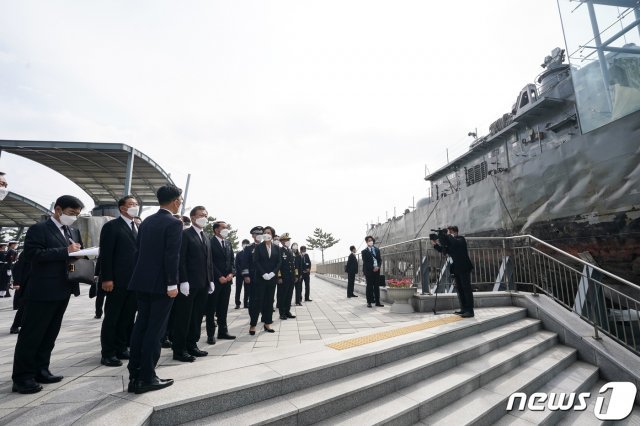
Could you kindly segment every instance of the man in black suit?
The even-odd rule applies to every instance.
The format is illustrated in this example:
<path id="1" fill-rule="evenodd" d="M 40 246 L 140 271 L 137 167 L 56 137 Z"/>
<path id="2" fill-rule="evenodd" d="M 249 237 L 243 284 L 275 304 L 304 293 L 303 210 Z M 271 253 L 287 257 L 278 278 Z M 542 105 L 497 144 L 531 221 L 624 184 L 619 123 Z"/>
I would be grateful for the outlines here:
<path id="1" fill-rule="evenodd" d="M 122 365 L 121 359 L 129 359 L 128 340 L 129 331 L 134 322 L 136 307 L 136 297 L 134 293 L 127 289 L 128 284 L 133 272 L 136 249 L 137 227 L 133 219 L 138 213 L 138 203 L 133 195 L 128 195 L 118 200 L 118 206 L 120 217 L 106 223 L 102 228 L 100 236 L 100 255 L 99 259 L 101 288 L 106 293 L 106 302 L 104 310 L 104 318 L 101 330 L 101 365 L 116 367 Z"/>
<path id="2" fill-rule="evenodd" d="M 4 297 L 9 291 L 10 275 L 8 274 L 9 270 L 8 263 L 8 243 L 0 242 L 0 297 Z"/>
<path id="3" fill-rule="evenodd" d="M 454 312 L 464 318 L 474 317 L 474 310 L 473 291 L 471 285 L 471 273 L 473 266 L 469 256 L 466 240 L 464 237 L 458 235 L 458 226 L 449 226 L 447 229 L 447 234 L 439 237 L 438 240 L 431 240 L 432 244 L 437 251 L 449 255 L 453 261 L 451 271 L 455 281 L 460 305 L 460 311 Z"/>
<path id="4" fill-rule="evenodd" d="M 15 349 L 12 379 L 13 383 L 12 391 L 22 393 L 37 393 L 43 388 L 39 383 L 54 383 L 63 380 L 62 376 L 54 375 L 49 371 L 50 358 L 71 294 L 80 295 L 79 283 L 68 282 L 67 275 L 69 254 L 78 251 L 83 247 L 79 231 L 69 226 L 76 220 L 84 206 L 78 198 L 65 194 L 57 199 L 54 206 L 54 213 L 51 218 L 30 227 L 25 238 L 23 257 L 31 264 L 29 279 L 29 284 L 26 290 L 22 323 Z"/>
<path id="5" fill-rule="evenodd" d="M 355 297 L 359 297 L 354 294 L 355 279 L 358 269 L 358 261 L 356 255 L 356 247 L 351 245 L 350 250 L 350 254 L 346 266 L 345 271 L 348 277 L 347 294 L 347 298 Z"/>
<path id="6" fill-rule="evenodd" d="M 298 248 L 298 244 L 293 242 L 292 247 L 292 251 L 294 255 L 294 260 L 296 272 L 297 277 L 294 284 L 295 292 L 295 306 L 302 306 L 302 270 L 303 264 L 302 257 Z"/>
<path id="7" fill-rule="evenodd" d="M 180 267 L 179 271 L 180 291 L 174 302 L 172 324 L 172 339 L 173 359 L 184 362 L 192 362 L 198 357 L 207 356 L 208 352 L 198 349 L 197 343 L 201 335 L 201 325 L 209 292 L 213 292 L 213 282 L 214 278 L 211 260 L 211 249 L 208 239 L 203 230 L 208 221 L 208 212 L 204 206 L 196 206 L 191 210 L 190 215 L 192 226 L 183 230 L 180 254 Z"/>
<path id="8" fill-rule="evenodd" d="M 236 253 L 235 262 L 236 277 L 235 280 L 236 287 L 235 292 L 235 309 L 240 309 L 241 303 L 240 297 L 242 290 L 244 282 L 242 274 L 239 272 L 243 270 L 242 269 L 244 249 L 249 245 L 249 240 L 245 239 L 242 242 L 242 249 Z M 243 307 L 248 309 L 249 293 L 249 285 L 245 285 L 244 293 L 243 298 Z"/>
<path id="9" fill-rule="evenodd" d="M 161 339 L 165 333 L 169 315 L 174 299 L 178 293 L 178 278 L 179 260 L 182 235 L 182 222 L 174 217 L 183 201 L 181 196 L 182 190 L 171 184 L 158 188 L 157 197 L 160 207 L 159 211 L 145 219 L 140 226 L 138 233 L 136 260 L 132 276 L 128 288 L 136 293 L 138 313 L 131 336 L 131 350 L 128 368 L 130 374 L 129 391 L 138 394 L 163 388 L 174 384 L 172 379 L 164 380 L 156 377 L 155 368 L 160 356 Z"/>
<path id="10" fill-rule="evenodd" d="M 374 302 L 376 306 L 380 307 L 384 306 L 380 301 L 379 278 L 380 280 L 380 268 L 382 264 L 380 250 L 374 246 L 375 242 L 375 238 L 371 236 L 366 236 L 365 241 L 368 247 L 361 251 L 361 256 L 363 264 L 363 272 L 365 276 L 366 284 L 366 289 L 367 307 L 371 308 Z"/>
<path id="11" fill-rule="evenodd" d="M 305 293 L 304 300 L 311 303 L 310 294 L 310 277 L 311 263 L 309 255 L 306 252 L 306 247 L 301 245 L 300 251 L 302 266 L 302 279 L 305 285 Z"/>
<path id="12" fill-rule="evenodd" d="M 264 324 L 264 331 L 272 333 L 276 331 L 270 326 L 273 322 L 272 318 L 274 297 L 276 286 L 277 275 L 281 265 L 281 255 L 280 250 L 272 241 L 275 231 L 271 226 L 265 226 L 263 232 L 263 242 L 256 247 L 253 256 L 253 260 L 255 271 L 255 281 L 252 282 L 252 288 L 250 310 L 250 328 L 249 333 L 254 336 L 259 314 Z"/>
<path id="13" fill-rule="evenodd" d="M 215 326 L 213 326 L 213 311 L 216 314 L 218 327 L 218 339 L 225 339 L 232 340 L 236 337 L 228 333 L 227 318 L 232 284 L 235 273 L 234 264 L 234 253 L 230 243 L 227 239 L 229 232 L 228 225 L 223 221 L 218 221 L 213 224 L 213 229 L 214 235 L 211 239 L 211 247 L 215 287 L 214 298 L 215 305 L 214 309 L 207 312 L 207 333 L 210 339 L 215 332 Z"/>

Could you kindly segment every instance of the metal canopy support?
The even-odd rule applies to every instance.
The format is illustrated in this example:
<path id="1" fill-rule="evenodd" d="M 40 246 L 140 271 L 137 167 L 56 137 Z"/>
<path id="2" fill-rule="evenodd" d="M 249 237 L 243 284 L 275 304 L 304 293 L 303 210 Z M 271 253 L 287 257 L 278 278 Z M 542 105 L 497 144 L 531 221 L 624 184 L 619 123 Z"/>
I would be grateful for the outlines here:
<path id="1" fill-rule="evenodd" d="M 612 109 L 612 101 L 608 86 L 608 82 L 610 81 L 608 67 L 604 53 L 598 25 L 594 7 L 593 0 L 587 0 L 587 5 L 593 33 L 601 71 L 603 79 L 602 83 L 604 87 L 605 96 L 609 110 L 610 112 Z"/>
<path id="2" fill-rule="evenodd" d="M 188 174 L 186 184 L 184 193 L 183 197 L 183 201 L 181 209 L 181 215 L 183 215 L 184 217 L 186 207 L 188 192 L 189 191 L 190 179 L 191 174 Z"/>
<path id="3" fill-rule="evenodd" d="M 129 195 L 131 192 L 131 187 L 133 171 L 134 159 L 135 158 L 133 150 L 130 150 L 128 156 L 126 170 L 125 179 L 125 183 L 122 197 Z"/>
<path id="4" fill-rule="evenodd" d="M 493 291 L 510 290 L 512 286 L 512 264 L 510 256 L 503 256 L 500 268 L 494 284 Z M 503 280 L 506 284 L 506 288 L 503 288 Z"/>

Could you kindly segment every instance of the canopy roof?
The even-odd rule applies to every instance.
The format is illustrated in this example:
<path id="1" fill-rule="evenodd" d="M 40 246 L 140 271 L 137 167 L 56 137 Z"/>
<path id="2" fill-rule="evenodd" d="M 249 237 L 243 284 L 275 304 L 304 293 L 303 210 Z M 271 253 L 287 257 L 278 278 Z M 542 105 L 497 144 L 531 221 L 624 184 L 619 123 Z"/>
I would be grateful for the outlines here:
<path id="1" fill-rule="evenodd" d="M 0 227 L 27 227 L 40 222 L 45 215 L 50 215 L 49 209 L 31 200 L 10 191 L 5 199 L 0 202 Z"/>

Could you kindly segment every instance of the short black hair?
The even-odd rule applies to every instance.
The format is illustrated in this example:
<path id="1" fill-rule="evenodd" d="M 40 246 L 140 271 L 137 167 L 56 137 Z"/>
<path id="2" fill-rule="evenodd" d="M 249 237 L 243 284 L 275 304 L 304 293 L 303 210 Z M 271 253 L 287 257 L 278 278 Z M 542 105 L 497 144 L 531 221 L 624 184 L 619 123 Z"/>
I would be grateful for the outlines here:
<path id="1" fill-rule="evenodd" d="M 118 207 L 120 207 L 124 206 L 129 199 L 134 199 L 136 198 L 132 195 L 127 195 L 118 200 Z"/>
<path id="2" fill-rule="evenodd" d="M 350 251 L 352 251 L 356 249 L 356 247 L 352 245 L 351 247 L 350 245 Z"/>
<path id="3" fill-rule="evenodd" d="M 215 230 L 221 227 L 222 225 L 227 223 L 223 221 L 215 221 L 213 225 L 213 230 Z"/>
<path id="4" fill-rule="evenodd" d="M 267 229 L 271 230 L 272 237 L 275 237 L 276 235 L 275 229 L 273 227 L 269 226 L 265 226 L 263 232 L 267 230 Z"/>
<path id="5" fill-rule="evenodd" d="M 206 208 L 203 206 L 195 206 L 190 212 L 190 217 L 194 217 L 197 213 L 198 211 L 205 210 L 206 212 Z"/>
<path id="6" fill-rule="evenodd" d="M 245 239 L 243 239 L 241 244 L 250 244 L 249 240 Z"/>
<path id="7" fill-rule="evenodd" d="M 306 251 L 306 246 L 301 246 L 300 249 L 300 251 Z"/>
<path id="8" fill-rule="evenodd" d="M 54 208 L 59 206 L 63 210 L 67 208 L 80 209 L 82 210 L 85 207 L 81 200 L 76 197 L 69 195 L 63 195 L 57 199 L 54 205 Z"/>
<path id="9" fill-rule="evenodd" d="M 374 237 L 370 235 L 369 235 L 365 237 L 365 242 L 367 242 L 371 239 L 375 244 L 375 240 L 376 241 Z"/>
<path id="10" fill-rule="evenodd" d="M 179 198 L 182 193 L 182 189 L 179 188 L 174 185 L 170 184 L 159 187 L 156 194 L 159 204 L 163 205 L 173 201 L 178 198 Z"/>
<path id="11" fill-rule="evenodd" d="M 179 219 L 183 222 L 184 225 L 190 225 L 191 223 L 191 221 L 189 217 L 182 215 L 184 216 L 177 215 Z"/>
<path id="12" fill-rule="evenodd" d="M 458 233 L 458 227 L 454 225 L 451 225 L 450 227 L 449 225 L 447 229 L 452 231 L 456 233 Z"/>

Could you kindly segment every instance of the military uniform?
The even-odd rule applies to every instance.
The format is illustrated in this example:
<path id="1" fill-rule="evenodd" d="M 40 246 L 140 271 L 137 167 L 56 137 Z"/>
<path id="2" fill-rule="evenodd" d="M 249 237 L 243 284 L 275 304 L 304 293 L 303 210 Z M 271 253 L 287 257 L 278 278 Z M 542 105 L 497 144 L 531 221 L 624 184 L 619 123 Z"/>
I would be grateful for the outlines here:
<path id="1" fill-rule="evenodd" d="M 294 252 L 283 244 L 281 248 L 281 266 L 279 274 L 278 295 L 278 307 L 281 320 L 285 320 L 288 318 L 295 318 L 295 316 L 291 314 L 291 303 L 295 282 L 297 279 L 297 272 Z M 280 241 L 290 241 L 289 235 L 286 233 L 280 237 Z"/>

